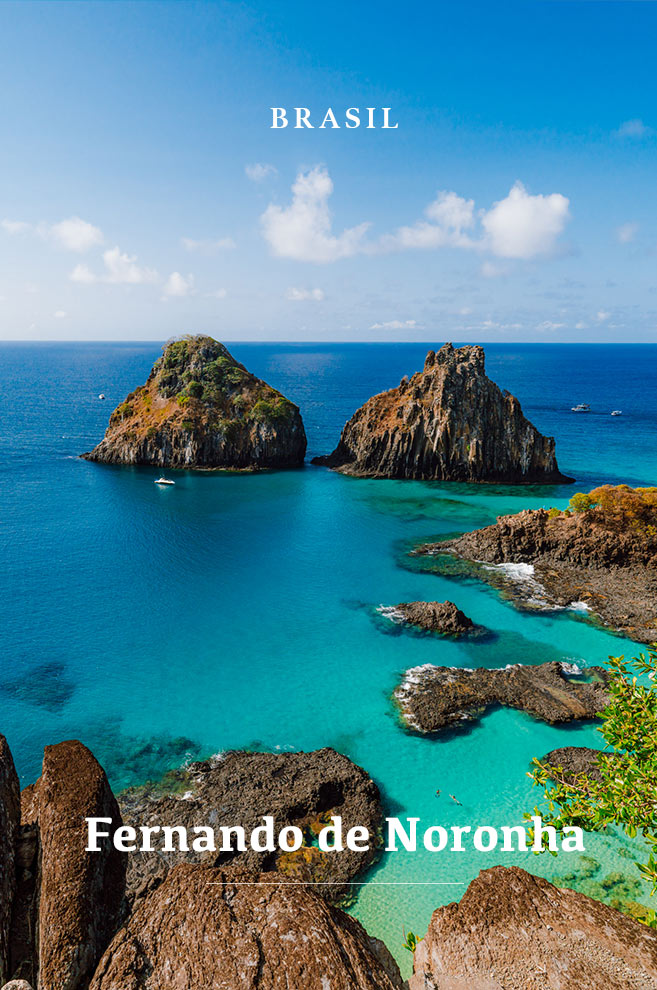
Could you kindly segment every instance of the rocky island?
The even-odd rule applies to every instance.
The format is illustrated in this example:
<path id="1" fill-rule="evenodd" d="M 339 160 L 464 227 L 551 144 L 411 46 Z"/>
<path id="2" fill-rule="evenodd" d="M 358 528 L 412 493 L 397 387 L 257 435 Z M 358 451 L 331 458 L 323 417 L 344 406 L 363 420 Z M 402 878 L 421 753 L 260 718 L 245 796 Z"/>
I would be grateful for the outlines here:
<path id="1" fill-rule="evenodd" d="M 104 438 L 91 452 L 81 455 L 88 460 L 111 464 L 135 464 L 174 468 L 220 468 L 244 470 L 300 467 L 305 456 L 306 436 L 298 407 L 235 360 L 224 345 L 207 336 L 189 336 L 167 343 L 162 356 L 155 363 L 146 383 L 131 393 L 113 412 Z"/>
<path id="2" fill-rule="evenodd" d="M 608 672 L 602 667 L 589 668 L 584 676 L 573 671 L 560 661 L 534 665 L 511 665 L 503 669 L 438 667 L 428 664 L 407 671 L 404 680 L 394 693 L 402 718 L 408 728 L 421 733 L 435 733 L 450 727 L 479 720 L 492 705 L 504 705 L 518 709 L 552 724 L 595 718 L 606 706 L 609 699 L 607 691 Z"/>
<path id="3" fill-rule="evenodd" d="M 474 572 L 483 580 L 498 584 L 500 573 L 484 565 L 524 564 L 531 569 L 531 580 L 506 582 L 506 588 L 514 599 L 525 606 L 534 604 L 538 592 L 542 606 L 567 607 L 580 602 L 609 627 L 639 642 L 650 643 L 657 641 L 657 489 L 607 485 L 572 497 L 569 510 L 525 510 L 517 514 L 499 517 L 495 524 L 466 534 L 456 539 L 422 546 L 415 553 L 435 555 L 450 553 L 472 563 Z"/>
<path id="4" fill-rule="evenodd" d="M 423 370 L 402 381 L 398 387 L 372 397 L 358 410 L 344 427 L 339 444 L 331 454 L 313 459 L 313 463 L 322 464 L 346 474 L 362 477 L 407 478 L 469 482 L 495 482 L 513 484 L 572 482 L 558 470 L 554 438 L 543 436 L 524 416 L 519 402 L 514 396 L 501 390 L 485 373 L 484 349 L 479 346 L 454 347 L 447 342 L 438 352 L 429 351 Z"/>
<path id="5" fill-rule="evenodd" d="M 457 637 L 484 631 L 473 623 L 471 619 L 451 601 L 439 602 L 416 601 L 400 603 L 392 607 L 383 607 L 380 611 L 388 618 L 395 622 L 405 623 L 419 629 L 447 636 Z"/>

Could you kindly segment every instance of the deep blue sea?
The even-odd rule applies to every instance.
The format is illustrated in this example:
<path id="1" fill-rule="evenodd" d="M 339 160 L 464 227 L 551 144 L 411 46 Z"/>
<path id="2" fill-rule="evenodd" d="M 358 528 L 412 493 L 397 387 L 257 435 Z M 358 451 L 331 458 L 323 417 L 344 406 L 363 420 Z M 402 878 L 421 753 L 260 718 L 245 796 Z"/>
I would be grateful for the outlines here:
<path id="1" fill-rule="evenodd" d="M 564 505 L 571 494 L 602 482 L 657 483 L 657 345 L 487 345 L 487 374 L 519 397 L 525 413 L 542 432 L 556 436 L 560 469 L 578 480 L 575 486 L 518 488 L 350 479 L 308 464 L 303 470 L 258 475 L 176 472 L 176 487 L 161 489 L 152 484 L 159 471 L 94 465 L 77 458 L 102 438 L 111 409 L 145 379 L 160 349 L 157 344 L 0 344 L 0 621 L 4 643 L 0 673 L 1 730 L 9 740 L 23 783 L 36 779 L 44 745 L 75 736 L 91 746 L 117 788 L 153 777 L 185 760 L 230 748 L 307 749 L 331 745 L 365 767 L 381 787 L 389 814 L 443 824 L 517 824 L 539 796 L 526 775 L 531 758 L 563 744 L 600 745 L 592 725 L 555 729 L 508 709 L 495 710 L 470 731 L 437 739 L 415 738 L 400 728 L 390 696 L 406 668 L 425 663 L 461 666 L 494 666 L 559 658 L 592 665 L 612 654 L 635 652 L 633 644 L 597 629 L 576 612 L 522 614 L 485 585 L 439 577 L 410 563 L 407 551 L 417 542 L 490 524 L 498 514 L 536 506 Z M 614 836 L 587 839 L 587 857 L 540 857 L 476 853 L 389 853 L 373 870 L 352 911 L 400 957 L 402 927 L 423 933 L 434 907 L 458 898 L 478 871 L 497 862 L 516 863 L 548 876 L 564 876 L 583 889 L 619 869 L 631 878 L 642 846 Z M 301 406 L 309 441 L 308 457 L 333 450 L 345 421 L 364 400 L 422 367 L 428 345 L 283 345 L 229 344 L 236 358 Z M 467 645 L 405 633 L 385 625 L 374 609 L 406 600 L 447 598 L 497 634 L 495 640 Z M 592 404 L 589 415 L 569 411 L 578 401 Z"/>

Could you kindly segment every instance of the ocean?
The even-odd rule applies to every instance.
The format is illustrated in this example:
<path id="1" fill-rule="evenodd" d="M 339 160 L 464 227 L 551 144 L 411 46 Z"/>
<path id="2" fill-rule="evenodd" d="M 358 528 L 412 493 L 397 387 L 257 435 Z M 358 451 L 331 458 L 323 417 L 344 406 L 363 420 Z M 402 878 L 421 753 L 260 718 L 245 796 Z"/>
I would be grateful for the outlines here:
<path id="1" fill-rule="evenodd" d="M 1 730 L 9 740 L 23 785 L 37 778 L 44 745 L 75 737 L 87 744 L 102 762 L 115 789 L 155 777 L 184 761 L 232 748 L 291 750 L 333 746 L 367 769 L 381 789 L 389 816 L 421 818 L 422 824 L 518 824 L 541 796 L 526 775 L 532 758 L 561 745 L 601 745 L 593 725 L 553 728 L 509 709 L 496 709 L 468 731 L 418 739 L 401 728 L 390 696 L 407 668 L 426 663 L 473 667 L 564 658 L 585 667 L 640 648 L 589 623 L 580 611 L 521 613 L 488 586 L 433 574 L 407 555 L 414 544 L 486 525 L 500 514 L 541 506 L 565 506 L 571 493 L 602 483 L 657 483 L 657 345 L 486 345 L 487 374 L 520 398 L 525 414 L 542 432 L 556 437 L 559 467 L 576 485 L 513 487 L 350 479 L 309 464 L 297 471 L 256 474 L 175 472 L 176 487 L 158 489 L 155 469 L 106 467 L 78 459 L 102 437 L 112 408 L 149 375 L 159 344 L 0 344 L 0 549 L 4 590 L 0 603 L 4 646 L 0 671 Z M 388 853 L 372 870 L 350 910 L 403 961 L 403 929 L 424 933 L 433 908 L 459 898 L 478 871 L 499 862 L 514 863 L 589 891 L 645 900 L 633 861 L 643 855 L 642 843 L 614 834 L 587 837 L 587 855 L 537 856 L 494 852 Z M 309 438 L 308 457 L 333 450 L 345 421 L 364 400 L 422 367 L 428 344 L 234 344 L 227 344 L 236 358 L 300 406 Z M 378 605 L 447 598 L 495 633 L 494 639 L 464 644 L 402 631 L 376 613 Z M 569 411 L 579 401 L 592 404 L 588 415 Z"/>

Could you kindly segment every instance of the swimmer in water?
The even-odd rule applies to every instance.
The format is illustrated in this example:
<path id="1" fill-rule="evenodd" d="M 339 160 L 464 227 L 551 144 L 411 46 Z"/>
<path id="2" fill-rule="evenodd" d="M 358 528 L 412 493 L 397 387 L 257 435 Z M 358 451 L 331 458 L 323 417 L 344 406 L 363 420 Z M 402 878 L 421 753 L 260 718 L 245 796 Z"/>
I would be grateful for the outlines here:
<path id="1" fill-rule="evenodd" d="M 450 798 L 458 805 L 462 806 L 462 804 L 453 794 L 449 794 Z"/>

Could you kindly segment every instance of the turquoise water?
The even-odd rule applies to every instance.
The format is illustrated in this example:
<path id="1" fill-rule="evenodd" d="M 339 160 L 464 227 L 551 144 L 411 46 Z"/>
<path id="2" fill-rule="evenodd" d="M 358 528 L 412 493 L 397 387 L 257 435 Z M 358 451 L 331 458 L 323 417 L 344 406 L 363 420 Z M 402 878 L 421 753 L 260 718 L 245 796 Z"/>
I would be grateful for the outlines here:
<path id="1" fill-rule="evenodd" d="M 556 435 L 560 468 L 579 479 L 578 486 L 518 489 L 350 479 L 310 466 L 298 471 L 256 475 L 176 473 L 176 488 L 158 489 L 151 469 L 105 468 L 76 458 L 102 436 L 112 406 L 145 377 L 159 348 L 151 345 L 7 346 L 0 348 L 3 384 L 0 411 L 0 548 L 5 589 L 0 608 L 5 647 L 0 672 L 1 730 L 7 735 L 24 784 L 37 777 L 43 745 L 74 736 L 88 744 L 103 762 L 115 788 L 154 776 L 188 758 L 230 748 L 305 749 L 331 745 L 365 767 L 381 787 L 389 815 L 419 817 L 424 824 L 517 824 L 538 797 L 526 775 L 531 758 L 562 744 L 595 745 L 598 737 L 590 725 L 555 729 L 510 710 L 496 710 L 470 731 L 429 740 L 406 734 L 399 725 L 390 696 L 406 668 L 425 663 L 498 666 L 563 658 L 590 665 L 634 646 L 596 628 L 574 613 L 521 613 L 478 582 L 454 581 L 423 570 L 407 553 L 416 542 L 488 524 L 498 513 L 565 502 L 573 491 L 605 480 L 655 483 L 657 407 L 656 347 L 501 347 L 487 349 L 490 376 L 516 393 L 538 428 Z M 421 365 L 424 346 L 336 346 L 234 345 L 234 355 L 301 405 L 309 437 L 309 456 L 332 449 L 345 419 L 363 399 Z M 577 858 L 472 852 L 431 854 L 421 850 L 384 856 L 361 891 L 352 911 L 401 958 L 402 927 L 423 933 L 434 908 L 458 897 L 481 868 L 510 861 L 553 877 L 571 870 Z M 446 598 L 497 635 L 490 640 L 463 644 L 400 632 L 376 615 L 376 606 L 405 600 Z M 616 869 L 631 875 L 640 846 L 614 837 L 590 837 L 586 851 L 601 863 L 596 880 Z M 577 401 L 591 401 L 595 410 L 588 418 L 568 412 Z M 609 418 L 611 408 L 623 408 L 624 417 Z"/>

